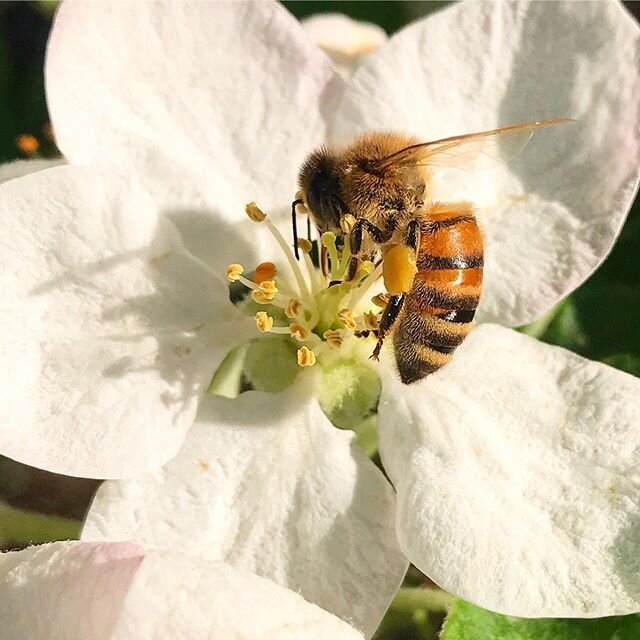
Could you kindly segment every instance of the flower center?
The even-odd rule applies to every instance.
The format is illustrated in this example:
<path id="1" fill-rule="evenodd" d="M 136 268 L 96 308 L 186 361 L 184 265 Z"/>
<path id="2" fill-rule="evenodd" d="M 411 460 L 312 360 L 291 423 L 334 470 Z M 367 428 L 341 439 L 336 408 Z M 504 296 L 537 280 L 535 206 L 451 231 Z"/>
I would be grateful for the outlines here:
<path id="1" fill-rule="evenodd" d="M 371 297 L 371 288 L 382 275 L 382 265 L 367 261 L 358 262 L 351 254 L 348 228 L 339 239 L 332 231 L 322 234 L 318 252 L 309 239 L 299 239 L 297 245 L 302 260 L 297 260 L 291 247 L 271 220 L 254 202 L 246 205 L 246 213 L 255 223 L 267 225 L 291 270 L 292 278 L 280 273 L 273 262 L 264 262 L 258 265 L 249 278 L 242 264 L 230 264 L 225 274 L 229 282 L 239 282 L 250 291 L 253 305 L 246 306 L 254 314 L 257 331 L 262 334 L 276 334 L 288 336 L 297 342 L 296 360 L 299 367 L 310 367 L 319 362 L 333 360 L 337 352 L 351 353 L 356 344 L 374 337 L 387 299 L 382 293 Z"/>

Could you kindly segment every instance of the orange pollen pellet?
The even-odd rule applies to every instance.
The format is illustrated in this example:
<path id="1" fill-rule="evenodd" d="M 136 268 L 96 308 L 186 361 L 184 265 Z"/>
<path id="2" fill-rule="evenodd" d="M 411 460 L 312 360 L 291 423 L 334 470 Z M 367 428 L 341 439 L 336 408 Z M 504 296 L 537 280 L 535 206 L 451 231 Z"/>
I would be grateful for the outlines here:
<path id="1" fill-rule="evenodd" d="M 274 263 L 270 262 L 263 262 L 258 265 L 255 270 L 255 274 L 253 280 L 255 283 L 260 284 L 268 280 L 272 280 L 276 274 L 276 268 Z"/>
<path id="2" fill-rule="evenodd" d="M 315 353 L 305 346 L 304 346 L 297 350 L 297 361 L 298 365 L 302 367 L 313 366 L 316 362 L 316 357 Z"/>
<path id="3" fill-rule="evenodd" d="M 20 134 L 16 139 L 16 144 L 21 151 L 26 154 L 30 155 L 35 153 L 39 150 L 40 145 L 37 139 L 34 135 L 30 134 Z"/>

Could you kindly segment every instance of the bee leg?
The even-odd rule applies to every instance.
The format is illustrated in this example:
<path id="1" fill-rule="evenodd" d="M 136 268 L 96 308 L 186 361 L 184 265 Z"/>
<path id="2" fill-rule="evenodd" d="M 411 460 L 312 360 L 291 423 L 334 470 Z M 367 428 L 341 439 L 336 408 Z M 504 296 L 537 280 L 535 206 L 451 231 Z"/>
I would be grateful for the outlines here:
<path id="1" fill-rule="evenodd" d="M 320 263 L 321 271 L 324 277 L 327 278 L 329 274 L 328 254 L 328 250 L 324 244 L 320 244 Z"/>
<path id="2" fill-rule="evenodd" d="M 298 237 L 297 228 L 296 209 L 297 205 L 305 203 L 300 197 L 292 202 L 291 207 L 291 220 L 292 224 L 293 246 L 295 256 L 298 261 L 299 259 Z"/>
<path id="3" fill-rule="evenodd" d="M 420 237 L 420 225 L 419 221 L 414 219 L 409 222 L 407 226 L 407 232 L 405 240 L 406 245 L 412 249 L 417 251 L 419 243 Z"/>
<path id="4" fill-rule="evenodd" d="M 376 243 L 377 244 L 381 244 L 389 239 L 389 235 L 369 221 L 363 218 L 358 218 L 350 233 L 351 252 L 356 255 L 360 253 L 362 247 L 363 235 L 365 229 Z"/>
<path id="5" fill-rule="evenodd" d="M 345 281 L 351 281 L 355 276 L 358 270 L 359 264 L 360 264 L 360 260 L 357 256 L 353 255 L 350 260 L 347 271 L 345 277 Z"/>
<path id="6" fill-rule="evenodd" d="M 404 302 L 405 294 L 391 296 L 383 312 L 378 331 L 377 339 L 377 343 L 373 352 L 370 358 L 375 360 L 379 360 L 379 355 L 385 338 L 398 318 Z"/>

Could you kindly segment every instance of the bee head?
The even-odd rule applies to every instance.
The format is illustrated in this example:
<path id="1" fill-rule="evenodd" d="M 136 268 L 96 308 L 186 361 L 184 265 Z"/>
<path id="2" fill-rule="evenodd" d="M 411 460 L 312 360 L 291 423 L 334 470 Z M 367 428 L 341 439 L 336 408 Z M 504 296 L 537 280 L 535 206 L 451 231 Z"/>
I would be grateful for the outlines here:
<path id="1" fill-rule="evenodd" d="M 299 185 L 304 195 L 306 205 L 320 233 L 328 231 L 340 232 L 340 219 L 348 212 L 341 195 L 341 168 L 335 156 L 325 147 L 315 151 L 308 156 L 300 171 L 299 178 Z"/>

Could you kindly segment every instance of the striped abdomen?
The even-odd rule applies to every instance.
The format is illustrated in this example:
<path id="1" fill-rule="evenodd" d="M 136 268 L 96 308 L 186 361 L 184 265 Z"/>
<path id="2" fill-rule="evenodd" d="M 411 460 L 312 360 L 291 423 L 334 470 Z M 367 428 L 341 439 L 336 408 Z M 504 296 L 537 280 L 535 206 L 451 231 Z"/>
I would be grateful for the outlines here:
<path id="1" fill-rule="evenodd" d="M 403 383 L 412 383 L 439 369 L 451 360 L 454 351 L 462 342 L 471 329 L 471 323 L 478 305 L 482 285 L 483 247 L 482 238 L 470 204 L 466 203 L 435 204 L 421 224 L 417 263 L 418 270 L 411 289 L 406 296 L 400 316 L 393 331 L 393 341 L 397 366 Z"/>

